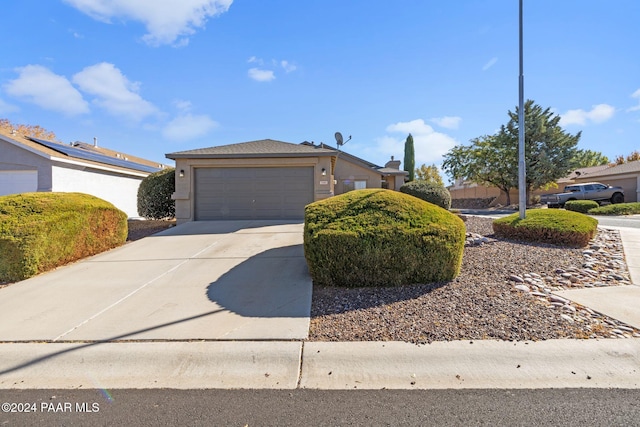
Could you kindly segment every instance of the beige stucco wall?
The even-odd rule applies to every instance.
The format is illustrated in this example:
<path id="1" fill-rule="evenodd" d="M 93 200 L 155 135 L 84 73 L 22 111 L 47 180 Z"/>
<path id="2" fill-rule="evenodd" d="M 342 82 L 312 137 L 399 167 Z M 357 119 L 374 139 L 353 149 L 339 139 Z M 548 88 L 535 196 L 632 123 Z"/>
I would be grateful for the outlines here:
<path id="1" fill-rule="evenodd" d="M 220 167 L 314 167 L 314 200 L 318 201 L 334 195 L 334 185 L 331 173 L 331 156 L 323 157 L 284 157 L 250 158 L 210 159 L 176 159 L 176 190 L 172 197 L 176 202 L 176 216 L 177 224 L 194 220 L 194 168 Z M 180 177 L 181 171 L 184 171 L 184 176 Z M 326 175 L 321 172 L 324 168 Z"/>
<path id="2" fill-rule="evenodd" d="M 382 188 L 382 182 L 383 178 L 381 174 L 375 170 L 358 165 L 338 157 L 335 169 L 335 179 L 337 182 L 335 188 L 335 194 L 342 194 L 346 192 L 344 181 L 347 180 L 351 181 L 362 180 L 366 181 L 367 188 Z"/>

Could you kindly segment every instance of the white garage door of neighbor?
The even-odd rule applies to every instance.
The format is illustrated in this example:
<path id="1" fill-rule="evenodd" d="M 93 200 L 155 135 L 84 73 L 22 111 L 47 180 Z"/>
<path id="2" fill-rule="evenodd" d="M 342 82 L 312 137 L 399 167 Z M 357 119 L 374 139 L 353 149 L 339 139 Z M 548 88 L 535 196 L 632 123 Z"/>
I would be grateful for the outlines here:
<path id="1" fill-rule="evenodd" d="M 37 171 L 33 170 L 13 170 L 9 171 L 0 171 L 0 196 L 5 195 L 37 191 L 38 181 Z"/>
<path id="2" fill-rule="evenodd" d="M 304 217 L 304 207 L 314 201 L 313 179 L 314 167 L 255 167 L 237 168 L 230 167 L 226 168 L 195 168 L 195 220 L 241 219 L 300 219 Z"/>

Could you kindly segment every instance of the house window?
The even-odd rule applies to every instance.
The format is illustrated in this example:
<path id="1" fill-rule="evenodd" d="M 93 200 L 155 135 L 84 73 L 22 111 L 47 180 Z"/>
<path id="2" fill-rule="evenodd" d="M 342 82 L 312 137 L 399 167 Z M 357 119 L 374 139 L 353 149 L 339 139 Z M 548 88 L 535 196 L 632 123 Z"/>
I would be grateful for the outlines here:
<path id="1" fill-rule="evenodd" d="M 355 181 L 354 182 L 354 186 L 356 190 L 362 189 L 366 189 L 367 188 L 366 181 L 362 180 L 357 180 Z"/>
<path id="2" fill-rule="evenodd" d="M 366 183 L 368 182 L 365 180 L 344 180 L 342 181 L 344 190 L 345 193 L 349 191 L 368 188 L 367 187 Z"/>

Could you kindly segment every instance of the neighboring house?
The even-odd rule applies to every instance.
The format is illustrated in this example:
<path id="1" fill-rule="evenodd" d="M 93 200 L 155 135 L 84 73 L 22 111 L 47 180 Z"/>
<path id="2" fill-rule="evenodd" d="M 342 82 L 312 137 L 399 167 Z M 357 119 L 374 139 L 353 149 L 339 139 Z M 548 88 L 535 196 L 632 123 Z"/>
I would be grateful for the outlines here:
<path id="1" fill-rule="evenodd" d="M 304 217 L 304 208 L 307 204 L 356 188 L 383 188 L 383 180 L 395 189 L 399 188 L 396 178 L 407 173 L 393 168 L 397 164 L 391 161 L 384 169 L 356 157 L 327 147 L 308 143 L 296 144 L 266 139 L 166 154 L 166 158 L 176 160 L 176 190 L 173 197 L 176 201 L 176 218 L 179 223 L 198 220 L 235 219 L 300 219 Z"/>
<path id="2" fill-rule="evenodd" d="M 584 171 L 572 180 L 577 183 L 595 181 L 612 186 L 620 186 L 624 189 L 625 202 L 636 202 L 640 200 L 640 161 L 635 161 L 617 165 L 597 170 Z"/>
<path id="3" fill-rule="evenodd" d="M 626 202 L 634 202 L 640 200 L 640 160 L 619 165 L 604 165 L 582 168 L 573 171 L 566 177 L 560 179 L 546 190 L 539 189 L 534 191 L 534 195 L 562 192 L 565 186 L 576 183 L 596 181 L 613 186 L 620 186 L 624 189 Z M 493 199 L 492 205 L 506 205 L 506 194 L 496 187 L 487 186 L 457 179 L 453 186 L 448 187 L 452 197 L 453 205 L 462 205 L 462 200 L 469 199 Z M 512 204 L 518 204 L 518 190 L 513 188 L 510 194 Z"/>
<path id="4" fill-rule="evenodd" d="M 27 137 L 14 133 L 0 131 L 0 196 L 28 192 L 79 192 L 93 195 L 110 202 L 123 211 L 130 217 L 137 217 L 137 191 L 142 180 L 151 173 L 158 171 L 168 166 L 97 146 L 97 139 L 92 145 L 81 142 L 65 144 Z"/>

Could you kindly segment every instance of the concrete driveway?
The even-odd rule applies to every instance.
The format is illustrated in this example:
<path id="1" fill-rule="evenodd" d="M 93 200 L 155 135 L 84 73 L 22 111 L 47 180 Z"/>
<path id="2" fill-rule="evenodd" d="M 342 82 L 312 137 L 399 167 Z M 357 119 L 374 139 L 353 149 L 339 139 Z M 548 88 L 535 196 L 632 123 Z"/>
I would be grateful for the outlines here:
<path id="1" fill-rule="evenodd" d="M 312 286 L 303 253 L 302 223 L 281 221 L 214 221 L 187 223 L 116 249 L 0 289 L 0 341 L 188 340 L 207 339 L 305 339 L 308 334 Z"/>

